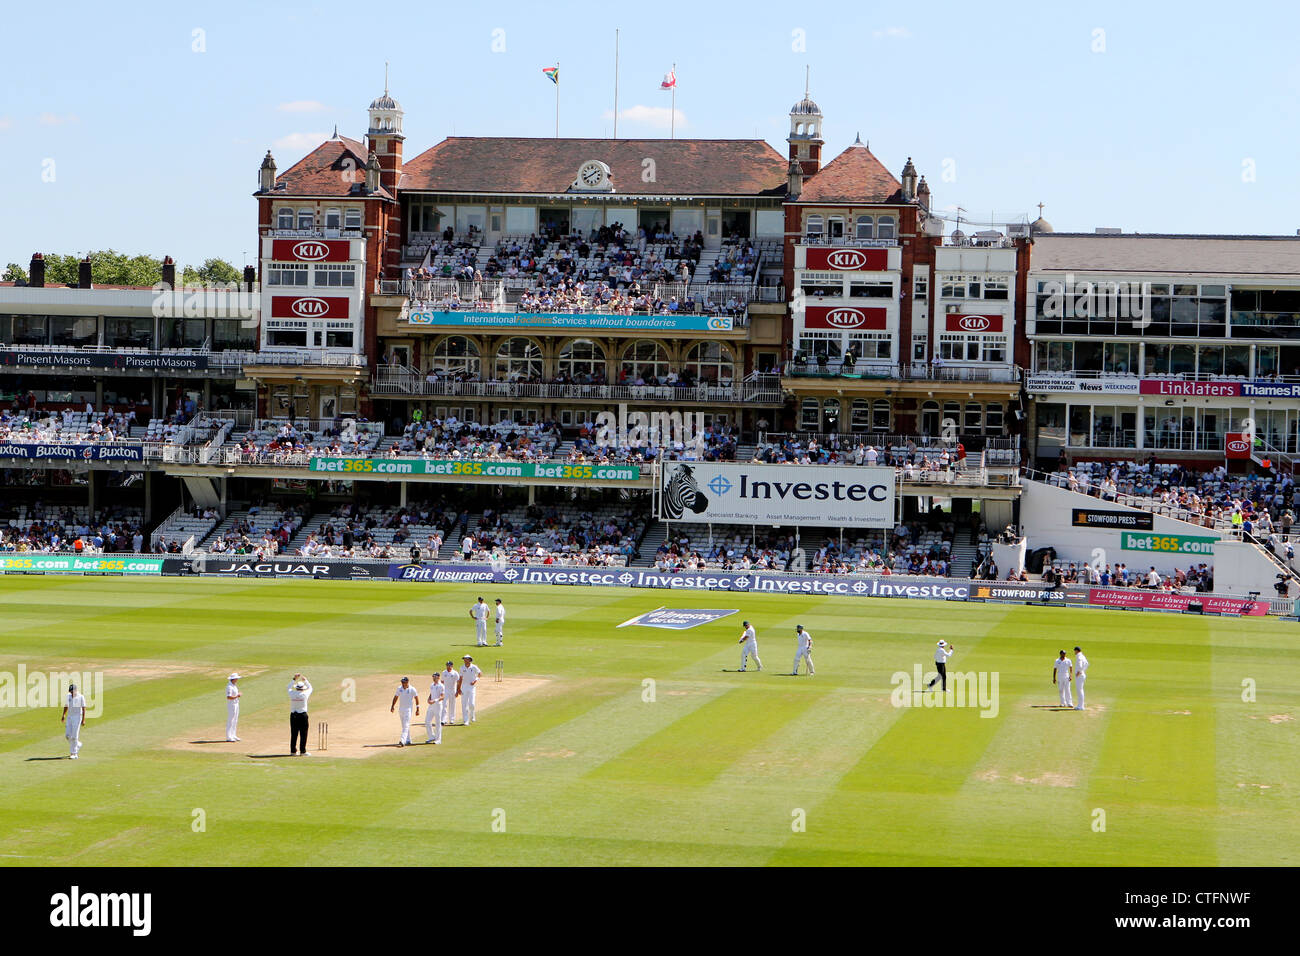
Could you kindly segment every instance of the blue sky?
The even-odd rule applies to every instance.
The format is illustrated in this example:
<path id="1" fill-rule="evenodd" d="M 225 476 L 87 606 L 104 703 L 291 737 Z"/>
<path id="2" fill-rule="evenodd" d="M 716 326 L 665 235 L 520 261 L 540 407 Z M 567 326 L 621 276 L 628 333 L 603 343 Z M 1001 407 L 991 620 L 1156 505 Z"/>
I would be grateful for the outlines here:
<path id="1" fill-rule="evenodd" d="M 833 157 L 859 133 L 896 176 L 909 154 L 931 184 L 937 208 L 963 207 L 974 222 L 1034 217 L 1038 201 L 1057 230 L 1088 231 L 1101 225 L 1145 232 L 1295 234 L 1300 227 L 1300 62 L 1293 49 L 1300 18 L 1296 4 L 930 3 L 707 4 L 475 3 L 157 3 L 137 0 L 128 6 L 86 3 L 10 5 L 0 44 L 0 262 L 27 262 L 33 251 L 79 252 L 108 246 L 197 262 L 214 255 L 242 264 L 255 248 L 257 166 L 270 146 L 282 171 L 333 130 L 361 139 L 369 101 L 382 91 L 385 60 L 391 61 L 390 90 L 404 107 L 408 159 L 449 135 L 553 135 L 555 90 L 540 69 L 560 61 L 562 135 L 600 137 L 612 133 L 614 30 L 621 29 L 620 136 L 666 136 L 669 95 L 656 89 L 665 71 L 677 63 L 677 136 L 766 139 L 783 152 L 790 106 L 803 94 L 805 64 L 812 67 L 812 95 L 825 113 L 826 154 Z"/>

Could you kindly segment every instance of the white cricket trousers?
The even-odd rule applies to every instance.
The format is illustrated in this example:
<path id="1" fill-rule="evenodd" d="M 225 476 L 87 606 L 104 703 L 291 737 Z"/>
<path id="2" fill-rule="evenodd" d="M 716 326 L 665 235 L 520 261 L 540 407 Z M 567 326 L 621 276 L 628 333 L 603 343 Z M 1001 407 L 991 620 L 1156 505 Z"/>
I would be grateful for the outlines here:
<path id="1" fill-rule="evenodd" d="M 476 621 L 476 644 L 479 646 L 486 646 L 487 642 L 487 625 L 486 621 Z"/>
<path id="2" fill-rule="evenodd" d="M 504 626 L 502 622 L 498 622 L 495 627 L 496 646 L 503 646 L 503 628 Z"/>
<path id="3" fill-rule="evenodd" d="M 453 684 L 453 689 L 447 693 L 445 700 L 445 712 L 443 720 L 444 725 L 452 725 L 455 723 L 456 705 L 456 698 Z"/>
<path id="4" fill-rule="evenodd" d="M 756 640 L 750 640 L 743 643 L 742 648 L 742 657 L 740 669 L 745 670 L 747 666 L 747 660 L 749 656 L 752 656 L 759 670 L 762 670 L 762 665 L 761 660 L 758 655 Z"/>
<path id="5" fill-rule="evenodd" d="M 468 724 L 476 719 L 475 704 L 476 688 L 473 684 L 462 687 L 462 724 Z"/>
<path id="6" fill-rule="evenodd" d="M 1068 679 L 1058 680 L 1059 688 L 1059 696 L 1060 706 L 1074 707 L 1071 691 L 1071 685 Z"/>
<path id="7" fill-rule="evenodd" d="M 794 661 L 792 673 L 797 674 L 801 660 L 807 660 L 807 674 L 815 674 L 815 670 L 810 648 L 797 651 Z"/>
<path id="8" fill-rule="evenodd" d="M 1077 703 L 1074 707 L 1080 711 L 1085 709 L 1085 687 L 1086 675 L 1082 674 L 1077 674 L 1075 680 L 1077 687 Z"/>
<path id="9" fill-rule="evenodd" d="M 239 715 L 239 700 L 228 700 L 228 715 L 226 732 L 227 734 L 227 741 L 233 741 L 237 736 L 237 726 Z"/>
<path id="10" fill-rule="evenodd" d="M 444 712 L 444 700 L 439 700 L 427 707 L 425 721 L 425 726 L 427 737 L 427 742 L 440 743 L 441 737 L 441 730 Z"/>
<path id="11" fill-rule="evenodd" d="M 65 736 L 68 741 L 70 756 L 76 756 L 80 750 L 81 744 L 79 737 L 80 733 L 82 720 L 79 715 L 75 720 L 70 713 L 67 719 L 65 732 Z"/>
<path id="12" fill-rule="evenodd" d="M 406 744 L 411 743 L 410 734 L 410 725 L 412 718 L 412 711 L 409 709 L 399 709 L 398 713 L 401 721 L 401 733 L 400 742 Z"/>

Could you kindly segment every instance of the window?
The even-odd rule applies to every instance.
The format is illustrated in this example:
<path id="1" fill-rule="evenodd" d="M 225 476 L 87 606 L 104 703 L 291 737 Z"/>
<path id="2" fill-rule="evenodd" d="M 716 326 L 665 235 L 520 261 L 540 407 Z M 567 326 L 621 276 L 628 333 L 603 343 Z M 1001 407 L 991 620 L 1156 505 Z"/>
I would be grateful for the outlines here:
<path id="1" fill-rule="evenodd" d="M 857 360 L 889 360 L 892 356 L 892 335 L 888 332 L 876 332 L 851 334 L 848 339 L 848 345 Z"/>
<path id="2" fill-rule="evenodd" d="M 697 381 L 715 384 L 721 381 L 732 381 L 734 374 L 734 364 L 731 352 L 727 346 L 719 342 L 704 342 L 694 346 L 686 353 L 685 368 Z"/>
<path id="3" fill-rule="evenodd" d="M 266 268 L 267 286 L 298 286 L 305 287 L 308 283 L 308 265 L 304 263 L 273 263 Z"/>
<path id="4" fill-rule="evenodd" d="M 326 210 L 325 217 L 325 229 L 332 230 L 338 231 L 341 227 L 341 211 L 337 208 L 331 208 Z"/>
<path id="5" fill-rule="evenodd" d="M 340 264 L 319 264 L 315 266 L 314 283 L 317 287 L 336 287 L 351 288 L 355 286 L 355 266 Z"/>
<path id="6" fill-rule="evenodd" d="M 965 407 L 965 411 L 963 425 L 963 430 L 969 433 L 979 433 L 982 425 L 983 411 L 981 404 L 977 402 L 968 402 Z"/>
<path id="7" fill-rule="evenodd" d="M 1067 372 L 1073 370 L 1073 342 L 1037 342 L 1036 347 L 1036 370 L 1040 372 Z"/>
<path id="8" fill-rule="evenodd" d="M 913 333 L 912 340 L 912 361 L 926 362 L 928 337 L 926 333 Z"/>
<path id="9" fill-rule="evenodd" d="M 800 288 L 806 297 L 842 297 L 844 293 L 844 280 L 840 277 L 829 279 L 817 278 L 817 273 L 811 276 L 806 275 L 800 276 Z"/>
<path id="10" fill-rule="evenodd" d="M 514 337 L 503 342 L 497 351 L 495 365 L 495 377 L 503 380 L 540 378 L 542 374 L 542 350 L 533 340 L 523 337 Z"/>
<path id="11" fill-rule="evenodd" d="M 294 225 L 294 213 L 292 209 L 288 208 L 279 208 L 277 215 L 277 229 L 284 230 L 292 230 Z"/>
<path id="12" fill-rule="evenodd" d="M 307 330 L 268 329 L 267 334 L 267 346 L 284 347 L 306 347 Z"/>
<path id="13" fill-rule="evenodd" d="M 879 216 L 878 223 L 877 238 L 885 240 L 891 240 L 895 238 L 895 218 L 892 216 Z"/>
<path id="14" fill-rule="evenodd" d="M 872 429 L 878 431 L 888 431 L 890 428 L 892 407 L 889 401 L 881 399 L 873 401 L 872 422 Z"/>
<path id="15" fill-rule="evenodd" d="M 838 399 L 826 399 L 823 404 L 823 413 L 824 427 L 827 432 L 835 432 L 839 430 L 840 411 L 841 407 Z"/>
<path id="16" fill-rule="evenodd" d="M 327 329 L 325 337 L 325 347 L 329 348 L 348 349 L 353 348 L 354 338 L 354 331 L 350 329 L 346 330 L 337 330 Z"/>
<path id="17" fill-rule="evenodd" d="M 827 225 L 828 227 L 828 237 L 833 238 L 843 238 L 845 231 L 845 222 L 843 217 L 833 216 L 828 219 Z"/>
<path id="18" fill-rule="evenodd" d="M 308 207 L 304 209 L 299 209 L 297 213 L 297 226 L 298 230 L 311 230 L 314 226 L 314 211 Z"/>
<path id="19" fill-rule="evenodd" d="M 806 398 L 801 402 L 800 421 L 800 429 L 815 432 L 820 430 L 820 402 L 814 398 Z"/>
<path id="20" fill-rule="evenodd" d="M 558 369 L 561 374 L 573 379 L 584 380 L 604 374 L 606 359 L 603 349 L 593 341 L 588 339 L 576 339 L 563 346 L 559 355 Z"/>
<path id="21" fill-rule="evenodd" d="M 626 374 L 627 384 L 633 384 L 639 376 L 648 383 L 652 378 L 656 380 L 667 376 L 670 366 L 667 350 L 657 342 L 646 340 L 640 340 L 631 344 L 623 353 L 621 364 L 621 371 Z"/>
<path id="22" fill-rule="evenodd" d="M 856 239 L 871 239 L 874 235 L 874 220 L 872 216 L 863 215 L 857 217 L 856 224 Z"/>
<path id="23" fill-rule="evenodd" d="M 51 344 L 69 346 L 98 345 L 98 318 L 94 316 L 51 316 L 50 321 Z"/>
<path id="24" fill-rule="evenodd" d="M 104 344 L 111 347 L 151 347 L 153 335 L 152 326 L 153 320 L 149 318 L 127 318 L 105 317 Z"/>
<path id="25" fill-rule="evenodd" d="M 1006 363 L 1008 343 L 1006 335 L 967 335 L 956 333 L 940 333 L 938 342 L 940 358 L 946 361 Z"/>
<path id="26" fill-rule="evenodd" d="M 48 316 L 20 315 L 15 315 L 13 322 L 13 343 L 26 345 L 39 344 L 47 344 L 48 326 Z"/>
<path id="27" fill-rule="evenodd" d="M 865 399 L 853 399 L 851 406 L 850 430 L 855 433 L 868 431 L 871 427 L 871 404 Z"/>
<path id="28" fill-rule="evenodd" d="M 820 360 L 823 356 L 828 362 L 838 362 L 842 355 L 842 334 L 837 332 L 803 331 L 798 341 L 798 351 L 804 355 L 810 364 L 822 364 Z"/>
<path id="29" fill-rule="evenodd" d="M 892 298 L 894 294 L 892 282 L 880 283 L 851 281 L 849 293 L 850 297 L 883 298 Z"/>
<path id="30" fill-rule="evenodd" d="M 1009 283 L 1007 277 L 986 277 L 983 282 L 983 298 L 988 299 L 1007 300 L 1009 295 Z"/>
<path id="31" fill-rule="evenodd" d="M 246 328 L 243 320 L 235 319 L 214 319 L 213 324 L 213 348 L 217 350 L 228 349 L 252 349 L 256 347 L 255 328 Z"/>
<path id="32" fill-rule="evenodd" d="M 823 217 L 819 215 L 809 215 L 806 221 L 806 237 L 821 237 L 823 230 Z"/>
<path id="33" fill-rule="evenodd" d="M 362 226 L 362 217 L 361 210 L 357 208 L 348 208 L 345 212 L 345 228 L 348 230 L 360 230 Z"/>
<path id="34" fill-rule="evenodd" d="M 463 336 L 447 336 L 435 346 L 429 369 L 454 374 L 467 374 L 477 378 L 480 371 L 480 354 L 476 343 Z"/>
<path id="35" fill-rule="evenodd" d="M 1139 346 L 1135 343 L 1104 343 L 1102 371 L 1117 374 L 1130 374 L 1136 372 Z"/>
<path id="36" fill-rule="evenodd" d="M 922 300 L 928 298 L 928 276 L 913 277 L 913 284 L 914 298 Z"/>
<path id="37" fill-rule="evenodd" d="M 985 425 L 987 434 L 996 434 L 1000 433 L 1003 426 L 1004 418 L 1003 405 L 1000 403 L 991 403 L 986 406 L 985 413 Z"/>

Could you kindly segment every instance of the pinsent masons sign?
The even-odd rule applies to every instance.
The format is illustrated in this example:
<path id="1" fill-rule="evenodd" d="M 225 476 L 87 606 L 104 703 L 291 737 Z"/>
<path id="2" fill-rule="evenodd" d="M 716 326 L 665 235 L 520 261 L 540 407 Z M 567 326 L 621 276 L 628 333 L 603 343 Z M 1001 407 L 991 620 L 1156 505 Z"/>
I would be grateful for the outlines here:
<path id="1" fill-rule="evenodd" d="M 155 354 L 122 352 L 87 354 L 79 354 L 74 351 L 50 351 L 18 349 L 0 349 L 0 367 L 75 369 L 117 369 L 135 371 L 181 372 L 207 370 L 210 357 L 200 354 Z"/>

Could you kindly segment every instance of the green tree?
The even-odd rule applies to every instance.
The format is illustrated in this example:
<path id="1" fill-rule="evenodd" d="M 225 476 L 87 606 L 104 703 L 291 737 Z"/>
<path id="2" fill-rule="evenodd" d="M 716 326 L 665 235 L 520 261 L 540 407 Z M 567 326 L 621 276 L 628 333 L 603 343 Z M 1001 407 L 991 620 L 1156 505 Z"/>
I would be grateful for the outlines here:
<path id="1" fill-rule="evenodd" d="M 227 261 L 217 258 L 209 258 L 204 261 L 203 265 L 197 268 L 189 265 L 185 266 L 181 279 L 181 285 L 202 285 L 207 286 L 219 284 L 236 283 L 242 282 L 242 272 Z"/>
<path id="2" fill-rule="evenodd" d="M 19 265 L 15 263 L 9 263 L 6 267 L 3 275 L 0 275 L 0 281 L 7 282 L 20 282 L 24 283 L 28 281 L 28 276 L 25 270 Z"/>

